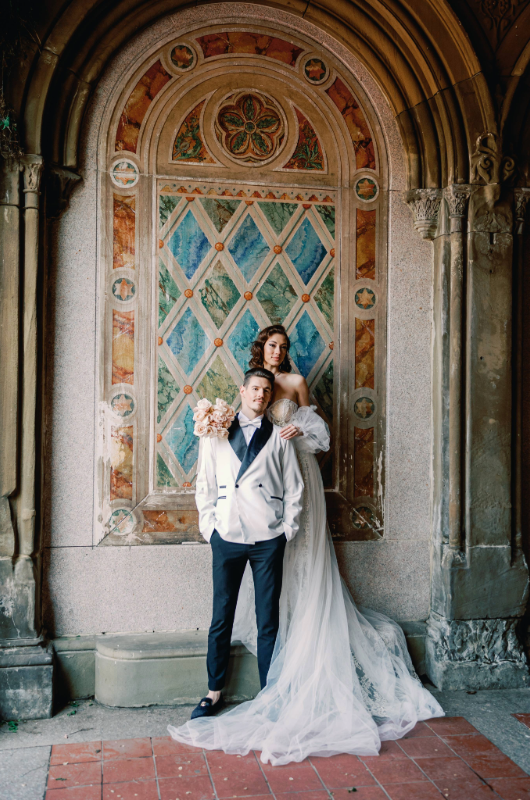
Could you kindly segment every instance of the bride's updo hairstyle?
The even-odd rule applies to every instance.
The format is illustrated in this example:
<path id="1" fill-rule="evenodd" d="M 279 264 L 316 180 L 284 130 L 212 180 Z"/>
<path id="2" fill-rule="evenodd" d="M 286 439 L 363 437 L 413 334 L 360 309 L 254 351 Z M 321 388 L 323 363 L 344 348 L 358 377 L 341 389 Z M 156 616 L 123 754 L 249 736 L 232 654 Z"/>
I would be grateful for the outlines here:
<path id="1" fill-rule="evenodd" d="M 257 338 L 251 346 L 251 359 L 249 363 L 249 368 L 263 367 L 264 363 L 264 345 L 270 338 L 276 334 L 282 335 L 286 338 L 287 350 L 284 360 L 278 367 L 279 371 L 288 373 L 292 371 L 292 365 L 288 354 L 290 347 L 290 341 L 285 328 L 281 325 L 272 325 L 261 330 Z"/>

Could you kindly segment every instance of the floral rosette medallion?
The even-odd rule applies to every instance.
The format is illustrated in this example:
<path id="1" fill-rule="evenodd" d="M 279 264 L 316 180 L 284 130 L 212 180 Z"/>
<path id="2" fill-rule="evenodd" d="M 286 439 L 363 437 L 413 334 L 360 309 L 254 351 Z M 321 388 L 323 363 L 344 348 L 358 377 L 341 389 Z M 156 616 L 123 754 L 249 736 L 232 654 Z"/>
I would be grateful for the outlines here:
<path id="1" fill-rule="evenodd" d="M 216 130 L 219 141 L 227 153 L 233 158 L 246 162 L 260 162 L 268 159 L 277 153 L 284 138 L 284 124 L 278 108 L 270 99 L 252 93 L 244 93 L 219 109 L 216 121 Z"/>
<path id="2" fill-rule="evenodd" d="M 194 430 L 194 434 L 201 438 L 219 438 L 224 439 L 228 438 L 229 433 L 229 429 L 235 416 L 235 412 L 234 408 L 221 398 L 217 398 L 214 406 L 208 399 L 201 399 L 195 408 L 193 419 L 195 423 Z"/>

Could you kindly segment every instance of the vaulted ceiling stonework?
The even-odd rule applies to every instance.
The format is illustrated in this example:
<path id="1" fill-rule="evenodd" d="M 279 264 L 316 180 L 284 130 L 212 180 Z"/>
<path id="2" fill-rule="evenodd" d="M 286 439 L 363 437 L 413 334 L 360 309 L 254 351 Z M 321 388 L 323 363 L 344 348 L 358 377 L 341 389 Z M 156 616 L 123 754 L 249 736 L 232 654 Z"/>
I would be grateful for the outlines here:
<path id="1" fill-rule="evenodd" d="M 53 638 L 67 634 L 204 628 L 209 600 L 207 549 L 199 542 L 194 496 L 197 450 L 190 420 L 197 399 L 216 395 L 235 402 L 249 344 L 261 326 L 280 321 L 290 331 L 294 369 L 307 378 L 317 408 L 333 430 L 333 449 L 321 460 L 330 523 L 343 576 L 364 601 L 402 620 L 421 624 L 425 672 L 441 688 L 520 687 L 530 680 L 523 642 L 528 596 L 528 501 L 523 490 L 530 469 L 529 328 L 524 311 L 530 289 L 526 241 L 528 196 L 530 4 L 527 0 L 344 0 L 201 3 L 136 0 L 51 0 L 36 10 L 2 96 L 20 142 L 11 159 L 0 158 L 0 353 L 2 442 L 0 446 L 0 712 L 7 720 L 52 714 Z M 26 668 L 16 693 L 5 690 L 20 665 Z"/>

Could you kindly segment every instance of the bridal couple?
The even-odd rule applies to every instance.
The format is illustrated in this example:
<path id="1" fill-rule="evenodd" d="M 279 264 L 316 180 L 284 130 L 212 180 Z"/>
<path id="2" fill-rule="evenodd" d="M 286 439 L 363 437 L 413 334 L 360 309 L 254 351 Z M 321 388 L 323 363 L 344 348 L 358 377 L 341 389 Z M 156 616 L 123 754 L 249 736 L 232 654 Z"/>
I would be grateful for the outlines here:
<path id="1" fill-rule="evenodd" d="M 208 638 L 207 670 L 209 691 L 194 710 L 191 721 L 179 728 L 168 727 L 173 738 L 189 745 L 243 755 L 254 749 L 260 752 L 262 762 L 278 765 L 301 761 L 310 756 L 329 756 L 341 753 L 376 756 L 383 740 L 402 738 L 421 720 L 443 715 L 443 710 L 415 675 L 401 627 L 380 613 L 357 607 L 340 575 L 326 517 L 324 490 L 315 452 L 329 450 L 329 429 L 311 405 L 305 378 L 291 372 L 288 335 L 280 325 L 262 330 L 251 350 L 250 368 L 241 387 L 241 409 L 229 428 L 228 439 L 201 439 L 196 495 L 201 535 L 211 543 L 213 559 L 213 616 Z M 242 641 L 257 657 L 262 691 L 254 698 L 219 716 L 231 641 Z"/>

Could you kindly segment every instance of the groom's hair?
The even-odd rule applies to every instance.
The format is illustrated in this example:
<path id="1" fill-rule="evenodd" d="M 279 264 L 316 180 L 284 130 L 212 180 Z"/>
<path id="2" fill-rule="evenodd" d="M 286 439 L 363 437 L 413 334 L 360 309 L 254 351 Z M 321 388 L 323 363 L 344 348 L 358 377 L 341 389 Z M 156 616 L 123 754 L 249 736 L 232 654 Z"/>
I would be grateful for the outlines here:
<path id="1" fill-rule="evenodd" d="M 273 373 L 266 369 L 262 367 L 256 367 L 248 370 L 245 374 L 243 384 L 246 387 L 251 379 L 255 377 L 262 378 L 268 380 L 273 390 L 275 378 Z"/>

